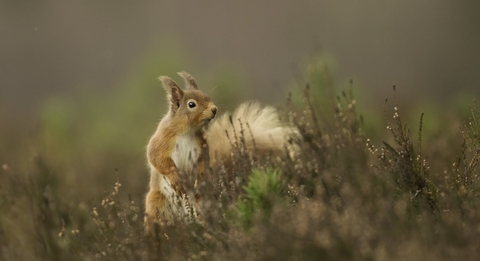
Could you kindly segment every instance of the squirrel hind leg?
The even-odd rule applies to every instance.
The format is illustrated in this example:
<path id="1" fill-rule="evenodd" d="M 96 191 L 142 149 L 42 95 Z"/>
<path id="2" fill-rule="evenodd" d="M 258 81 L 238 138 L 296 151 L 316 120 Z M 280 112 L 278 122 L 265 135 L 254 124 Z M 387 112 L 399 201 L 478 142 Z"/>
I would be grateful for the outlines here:
<path id="1" fill-rule="evenodd" d="M 146 232 L 152 232 L 153 229 L 156 223 L 158 225 L 163 225 L 164 223 L 169 221 L 168 201 L 166 197 L 162 192 L 158 191 L 149 191 L 146 197 L 145 204 L 145 220 L 144 218 Z"/>

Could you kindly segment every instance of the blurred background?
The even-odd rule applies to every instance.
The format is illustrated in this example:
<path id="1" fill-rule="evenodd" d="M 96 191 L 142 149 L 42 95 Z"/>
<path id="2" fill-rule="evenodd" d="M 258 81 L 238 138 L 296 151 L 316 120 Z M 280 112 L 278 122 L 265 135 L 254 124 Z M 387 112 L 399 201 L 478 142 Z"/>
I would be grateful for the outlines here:
<path id="1" fill-rule="evenodd" d="M 169 75 L 180 81 L 175 73 L 184 69 L 196 77 L 202 89 L 213 96 L 222 110 L 231 109 L 243 99 L 256 99 L 273 104 L 282 104 L 288 91 L 300 83 L 310 58 L 320 54 L 321 63 L 327 67 L 335 88 L 346 88 L 352 78 L 359 99 L 366 108 L 371 107 L 379 112 L 385 98 L 391 95 L 392 85 L 396 85 L 401 106 L 412 108 L 418 104 L 437 108 L 432 114 L 442 115 L 442 110 L 454 104 L 466 104 L 480 95 L 480 22 L 478 1 L 320 1 L 309 0 L 301 1 L 153 1 L 11 1 L 1 0 L 0 5 L 0 114 L 2 121 L 0 133 L 1 164 L 20 165 L 21 159 L 40 153 L 51 159 L 52 164 L 71 178 L 67 180 L 76 186 L 93 177 L 109 185 L 116 178 L 115 167 L 122 173 L 145 172 L 144 147 L 166 107 L 163 91 L 156 78 L 160 75 Z M 139 195 L 145 190 L 147 177 L 139 183 L 137 175 L 125 175 Z M 109 173 L 107 179 L 97 173 Z M 433 122 L 437 129 L 442 124 Z"/>

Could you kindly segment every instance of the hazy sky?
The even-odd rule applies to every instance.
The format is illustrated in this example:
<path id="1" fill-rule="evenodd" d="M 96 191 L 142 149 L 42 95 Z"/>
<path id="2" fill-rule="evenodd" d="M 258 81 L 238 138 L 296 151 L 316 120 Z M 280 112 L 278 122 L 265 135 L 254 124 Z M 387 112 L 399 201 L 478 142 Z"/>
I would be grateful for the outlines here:
<path id="1" fill-rule="evenodd" d="M 277 86 L 285 86 L 293 80 L 292 65 L 302 64 L 317 44 L 336 61 L 336 83 L 347 83 L 350 78 L 362 85 L 380 102 L 390 93 L 392 84 L 396 84 L 403 96 L 412 96 L 416 99 L 439 98 L 447 99 L 454 94 L 465 91 L 480 93 L 480 37 L 479 2 L 427 0 L 421 1 L 315 1 L 311 0 L 299 1 L 146 1 L 4 1 L 0 2 L 0 100 L 2 107 L 30 112 L 47 97 L 55 93 L 67 93 L 77 88 L 90 84 L 112 88 L 152 44 L 173 36 L 198 62 L 187 69 L 194 75 L 207 74 L 225 62 L 238 66 L 246 77 L 251 94 L 268 101 L 279 97 L 271 94 Z"/>

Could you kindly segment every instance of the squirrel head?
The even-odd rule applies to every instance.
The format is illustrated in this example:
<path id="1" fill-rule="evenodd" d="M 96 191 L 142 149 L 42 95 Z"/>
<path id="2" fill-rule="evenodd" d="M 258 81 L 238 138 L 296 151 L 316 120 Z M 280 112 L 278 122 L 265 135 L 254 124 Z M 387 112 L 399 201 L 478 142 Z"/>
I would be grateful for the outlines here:
<path id="1" fill-rule="evenodd" d="M 179 124 L 188 126 L 191 129 L 200 129 L 209 123 L 215 116 L 217 112 L 217 108 L 208 96 L 198 89 L 198 86 L 193 77 L 189 74 L 183 71 L 178 73 L 185 81 L 186 89 L 182 90 L 174 80 L 166 76 L 160 76 L 159 79 L 162 82 L 163 86 L 167 93 L 167 98 L 169 102 L 172 119 L 176 121 Z"/>

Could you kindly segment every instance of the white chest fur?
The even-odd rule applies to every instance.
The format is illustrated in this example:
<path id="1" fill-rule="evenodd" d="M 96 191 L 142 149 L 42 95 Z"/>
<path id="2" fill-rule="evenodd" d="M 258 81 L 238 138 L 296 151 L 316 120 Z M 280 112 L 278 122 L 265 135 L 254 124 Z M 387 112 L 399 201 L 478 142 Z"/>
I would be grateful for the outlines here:
<path id="1" fill-rule="evenodd" d="M 199 158 L 201 149 L 196 138 L 194 133 L 188 133 L 177 138 L 174 150 L 171 157 L 175 164 L 178 170 L 184 172 L 188 172 L 192 170 L 194 166 L 197 162 Z"/>
<path id="2" fill-rule="evenodd" d="M 196 205 L 195 201 L 191 201 L 184 195 L 180 195 L 175 192 L 169 179 L 165 175 L 160 175 L 159 184 L 160 190 L 166 197 L 169 203 L 163 213 L 166 219 L 171 221 L 175 218 L 191 218 L 191 208 L 196 216 Z M 171 157 L 174 162 L 176 167 L 180 172 L 187 173 L 192 171 L 200 156 L 201 150 L 194 133 L 188 133 L 177 138 L 174 150 Z"/>

